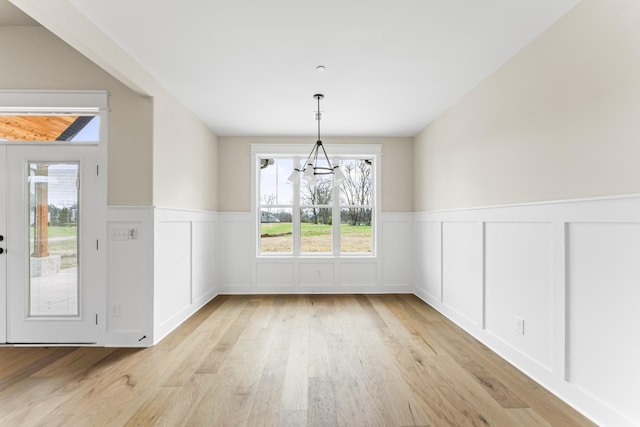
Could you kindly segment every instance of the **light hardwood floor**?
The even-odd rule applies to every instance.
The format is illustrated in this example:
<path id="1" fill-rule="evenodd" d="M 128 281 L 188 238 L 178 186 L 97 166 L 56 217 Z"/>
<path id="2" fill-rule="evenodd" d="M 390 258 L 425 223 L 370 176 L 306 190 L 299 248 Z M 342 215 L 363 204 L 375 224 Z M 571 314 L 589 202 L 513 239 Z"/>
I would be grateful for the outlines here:
<path id="1" fill-rule="evenodd" d="M 345 295 L 339 296 L 299 295 L 291 296 L 218 296 L 154 348 L 142 349 L 72 348 L 0 348 L 0 426 L 121 426 L 125 425 L 254 426 L 582 426 L 593 424 L 415 297 L 408 295 Z"/>

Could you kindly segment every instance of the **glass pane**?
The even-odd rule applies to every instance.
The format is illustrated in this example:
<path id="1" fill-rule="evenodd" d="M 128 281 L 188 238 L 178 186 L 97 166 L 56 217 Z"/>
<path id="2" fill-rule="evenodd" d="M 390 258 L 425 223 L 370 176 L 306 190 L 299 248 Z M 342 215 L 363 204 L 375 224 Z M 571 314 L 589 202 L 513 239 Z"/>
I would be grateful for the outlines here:
<path id="1" fill-rule="evenodd" d="M 346 178 L 340 186 L 340 201 L 341 205 L 372 205 L 373 187 L 372 160 L 368 159 L 349 159 L 341 161 L 341 168 Z"/>
<path id="2" fill-rule="evenodd" d="M 301 252 L 306 253 L 332 253 L 332 210 L 329 208 L 317 208 L 305 208 L 301 209 Z"/>
<path id="3" fill-rule="evenodd" d="M 30 280 L 28 285 L 30 306 L 29 311 L 30 316 L 77 316 L 79 312 L 78 259 L 78 188 L 79 164 L 75 162 L 60 163 L 42 162 L 30 162 L 28 182 L 29 193 L 30 247 Z"/>
<path id="4" fill-rule="evenodd" d="M 260 158 L 260 204 L 267 205 L 293 205 L 293 185 L 287 180 L 293 169 L 293 163 L 292 159 Z"/>
<path id="5" fill-rule="evenodd" d="M 12 115 L 0 116 L 0 141 L 46 141 L 87 142 L 99 142 L 99 116 L 85 115 L 26 115 L 22 116 Z"/>
<path id="6" fill-rule="evenodd" d="M 260 253 L 292 253 L 293 249 L 292 242 L 292 209 L 279 209 L 277 210 L 266 208 L 261 209 L 260 240 Z"/>
<path id="7" fill-rule="evenodd" d="M 321 205 L 330 205 L 333 199 L 332 182 L 332 175 L 315 175 L 315 182 L 311 185 L 305 180 L 301 178 L 300 195 L 300 202 L 302 206 Z"/>
<path id="8" fill-rule="evenodd" d="M 340 239 L 341 253 L 372 253 L 373 249 L 372 216 L 372 212 L 371 208 L 342 208 L 341 213 Z"/>

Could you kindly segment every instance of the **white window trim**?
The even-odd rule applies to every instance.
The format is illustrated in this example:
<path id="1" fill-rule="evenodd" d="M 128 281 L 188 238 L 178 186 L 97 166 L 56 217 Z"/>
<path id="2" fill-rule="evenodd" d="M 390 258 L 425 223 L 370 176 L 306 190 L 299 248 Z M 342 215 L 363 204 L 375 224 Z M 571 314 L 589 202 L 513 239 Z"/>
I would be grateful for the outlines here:
<path id="1" fill-rule="evenodd" d="M 0 93 L 0 112 L 30 112 L 34 111 L 43 112 L 54 112 L 58 111 L 63 112 L 74 112 L 92 110 L 104 109 L 108 108 L 108 92 L 103 90 L 73 91 L 33 91 L 3 90 Z"/>
<path id="2" fill-rule="evenodd" d="M 300 156 L 304 161 L 308 156 L 313 144 L 250 144 L 251 180 L 251 210 L 255 226 L 253 234 L 254 238 L 254 253 L 257 258 L 295 258 L 299 259 L 308 258 L 314 259 L 339 258 L 360 258 L 375 259 L 379 257 L 378 238 L 381 232 L 381 172 L 382 144 L 331 144 L 323 143 L 329 157 L 353 157 L 362 156 L 374 158 L 375 197 L 373 207 L 374 226 L 372 232 L 374 252 L 370 254 L 348 253 L 336 253 L 335 247 L 337 239 L 334 239 L 334 254 L 294 254 L 278 254 L 261 254 L 259 250 L 259 244 L 260 216 L 258 206 L 258 158 L 273 156 Z M 295 239 L 296 225 L 294 221 L 294 246 L 299 239 Z"/>

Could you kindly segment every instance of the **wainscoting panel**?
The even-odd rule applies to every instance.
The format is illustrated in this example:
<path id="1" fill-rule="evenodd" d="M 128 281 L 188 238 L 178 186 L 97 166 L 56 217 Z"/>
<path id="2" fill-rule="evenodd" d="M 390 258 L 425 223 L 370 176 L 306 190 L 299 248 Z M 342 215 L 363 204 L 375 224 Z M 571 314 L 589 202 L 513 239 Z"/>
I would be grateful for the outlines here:
<path id="1" fill-rule="evenodd" d="M 485 326 L 487 331 L 530 357 L 546 369 L 551 370 L 553 361 L 553 228 L 551 223 L 489 223 L 485 224 Z M 518 331 L 516 319 L 522 320 L 523 329 Z"/>
<path id="2" fill-rule="evenodd" d="M 606 401 L 616 409 L 624 412 L 640 423 L 640 334 L 638 330 L 640 323 L 640 223 L 603 223 L 573 223 L 568 226 L 567 272 L 568 282 L 568 311 L 567 315 L 568 337 L 568 380 L 599 400 Z"/>
<path id="3" fill-rule="evenodd" d="M 210 299 L 212 290 L 217 288 L 217 275 L 216 262 L 217 256 L 215 243 L 217 238 L 216 225 L 214 215 L 209 214 L 210 218 L 207 220 L 196 220 L 191 222 L 192 232 L 192 303 L 197 303 L 203 299 Z"/>
<path id="4" fill-rule="evenodd" d="M 188 307 L 191 303 L 191 285 L 192 281 L 191 270 L 192 253 L 191 248 L 191 223 L 186 221 L 180 222 L 164 222 L 160 221 L 156 224 L 155 235 L 155 275 L 154 298 L 155 302 L 154 313 L 155 323 L 161 327 L 175 315 Z"/>
<path id="5" fill-rule="evenodd" d="M 340 285 L 349 289 L 353 289 L 353 287 L 364 287 L 360 292 L 374 292 L 374 290 L 377 286 L 378 278 L 378 263 L 374 261 L 370 262 L 353 262 L 343 261 L 339 263 L 339 277 Z"/>
<path id="6" fill-rule="evenodd" d="M 443 255 L 442 270 L 443 284 L 442 295 L 443 303 L 468 321 L 477 325 L 481 323 L 482 313 L 482 277 L 481 224 L 474 222 L 444 222 L 442 232 L 442 251 Z"/>
<path id="7" fill-rule="evenodd" d="M 415 226 L 416 246 L 414 275 L 417 279 L 415 284 L 417 289 L 416 290 L 425 295 L 429 295 L 431 300 L 442 302 L 442 223 L 423 221 L 416 219 Z"/>
<path id="8" fill-rule="evenodd" d="M 299 261 L 299 281 L 302 286 L 307 286 L 312 288 L 317 287 L 334 287 L 336 282 L 335 262 L 331 260 L 326 262 L 310 261 Z"/>
<path id="9" fill-rule="evenodd" d="M 230 289 L 236 287 L 247 287 L 252 285 L 255 279 L 255 235 L 255 224 L 251 213 L 219 213 L 219 239 L 217 243 L 219 257 L 218 260 L 220 284 L 225 288 Z M 243 294 L 251 291 L 242 291 Z M 224 292 L 235 292 L 227 290 Z"/>
<path id="10" fill-rule="evenodd" d="M 637 403 L 640 395 L 640 342 L 637 330 L 640 320 L 640 195 L 420 213 L 415 213 L 415 284 L 416 294 L 496 352 L 600 425 L 623 426 L 640 425 L 640 408 Z M 518 329 L 516 318 L 523 320 L 523 329 Z M 440 280 L 443 294 L 438 293 Z"/>
<path id="11" fill-rule="evenodd" d="M 277 262 L 265 263 L 261 262 L 256 264 L 256 281 L 258 286 L 262 286 L 266 285 L 271 286 L 280 286 L 285 287 L 294 285 L 295 281 L 294 263 L 290 262 Z"/>
<path id="12" fill-rule="evenodd" d="M 405 213 L 387 213 L 382 215 L 383 220 L 382 229 L 382 237 L 379 241 L 379 250 L 382 254 L 382 282 L 385 287 L 398 286 L 406 286 L 412 282 L 412 259 L 407 252 L 407 247 L 412 247 L 414 239 L 413 232 L 413 216 Z"/>
<path id="13" fill-rule="evenodd" d="M 217 214 L 209 212 L 155 208 L 154 216 L 154 343 L 158 342 L 218 294 L 215 263 L 215 243 Z"/>

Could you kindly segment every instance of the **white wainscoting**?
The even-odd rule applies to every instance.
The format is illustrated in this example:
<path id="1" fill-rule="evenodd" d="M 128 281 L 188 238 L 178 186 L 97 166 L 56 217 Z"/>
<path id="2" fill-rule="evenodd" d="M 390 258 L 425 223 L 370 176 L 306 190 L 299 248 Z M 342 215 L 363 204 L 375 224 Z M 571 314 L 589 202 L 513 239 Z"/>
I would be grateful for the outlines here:
<path id="1" fill-rule="evenodd" d="M 108 207 L 107 242 L 108 249 L 107 272 L 107 289 L 106 308 L 107 318 L 104 345 L 112 347 L 146 347 L 153 344 L 153 297 L 154 293 L 153 250 L 154 233 L 153 222 L 153 207 Z M 129 230 L 135 230 L 135 238 L 129 238 Z"/>
<path id="2" fill-rule="evenodd" d="M 415 283 L 417 295 L 522 370 L 599 424 L 615 426 L 640 425 L 640 338 L 636 328 L 640 323 L 640 196 L 635 196 L 420 213 L 415 213 Z M 516 330 L 516 318 L 524 319 L 524 335 Z"/>
<path id="3" fill-rule="evenodd" d="M 569 224 L 567 230 L 567 293 L 568 297 L 567 314 L 567 379 L 586 392 L 622 410 L 640 425 L 640 334 L 637 329 L 640 325 L 640 213 L 633 222 L 605 223 L 594 222 Z"/>
<path id="4" fill-rule="evenodd" d="M 470 324 L 477 325 L 481 324 L 482 312 L 482 271 L 481 228 L 477 223 L 469 222 L 451 222 L 442 224 L 442 303 L 461 317 L 465 318 Z"/>
<path id="5" fill-rule="evenodd" d="M 378 247 L 382 257 L 380 265 L 382 269 L 381 281 L 377 284 L 391 291 L 396 287 L 403 288 L 402 292 L 406 292 L 407 285 L 412 284 L 413 280 L 412 270 L 413 264 L 412 254 L 415 240 L 413 225 L 413 214 L 399 213 L 384 213 L 380 216 L 382 221 L 380 235 L 378 239 Z M 413 292 L 413 285 L 410 290 Z"/>
<path id="6" fill-rule="evenodd" d="M 108 258 L 107 323 L 104 342 L 105 346 L 144 347 L 155 344 L 210 300 L 217 295 L 216 242 L 216 213 L 146 207 L 110 207 L 108 213 Z"/>
<path id="7" fill-rule="evenodd" d="M 377 257 L 310 258 L 255 257 L 255 223 L 251 213 L 214 213 L 140 207 L 110 207 L 108 220 L 108 256 L 107 323 L 104 344 L 110 346 L 148 346 L 157 342 L 219 293 L 238 294 L 299 293 L 351 293 L 416 292 L 416 294 L 523 371 L 601 425 L 640 425 L 640 363 L 640 342 L 636 328 L 640 320 L 640 196 L 434 212 L 381 214 Z M 516 317 L 524 320 L 524 335 L 516 331 Z M 131 229 L 136 230 L 131 238 L 122 236 Z"/>
<path id="8" fill-rule="evenodd" d="M 412 213 L 385 213 L 381 215 L 381 222 L 377 238 L 378 252 L 377 257 L 256 257 L 256 249 L 255 219 L 251 213 L 218 213 L 219 224 L 218 259 L 219 263 L 220 293 L 233 294 L 304 293 L 400 293 L 413 292 L 412 278 L 412 252 L 414 241 Z"/>
<path id="9" fill-rule="evenodd" d="M 184 210 L 155 208 L 154 216 L 154 343 L 158 342 L 218 294 L 215 262 L 216 258 L 216 213 Z"/>

